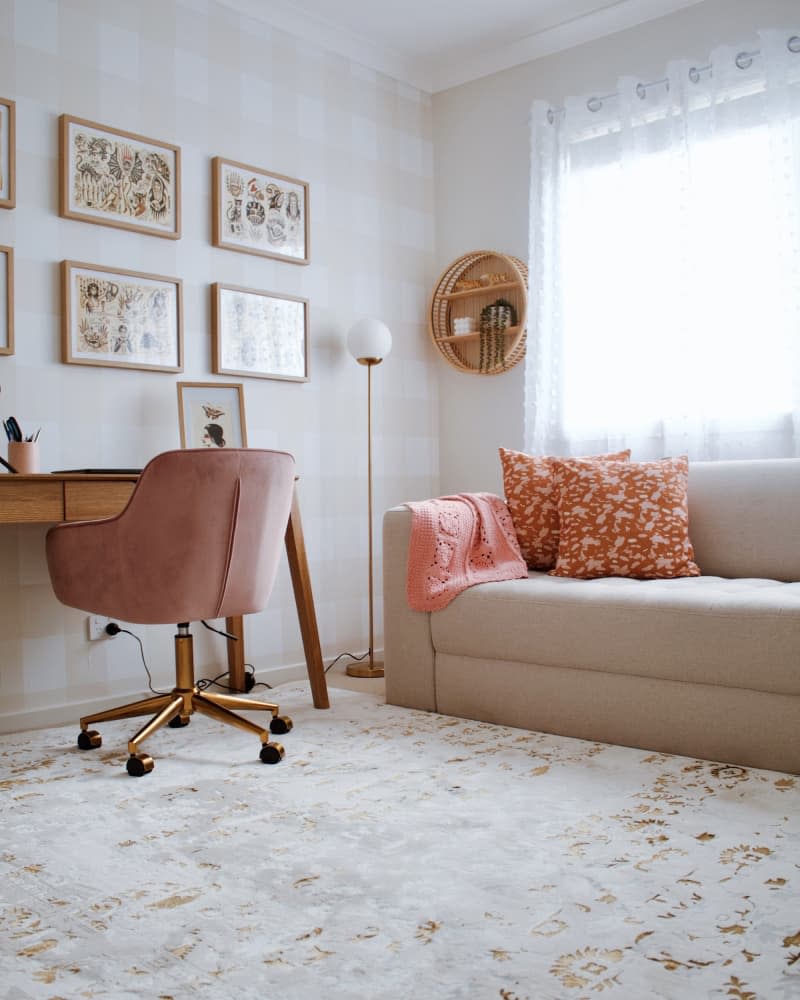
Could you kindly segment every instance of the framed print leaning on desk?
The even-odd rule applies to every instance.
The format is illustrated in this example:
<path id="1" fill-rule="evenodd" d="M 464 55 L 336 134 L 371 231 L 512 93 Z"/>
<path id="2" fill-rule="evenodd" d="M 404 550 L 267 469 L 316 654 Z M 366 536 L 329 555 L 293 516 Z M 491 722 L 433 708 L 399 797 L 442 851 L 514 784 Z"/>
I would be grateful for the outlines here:
<path id="1" fill-rule="evenodd" d="M 181 448 L 247 448 L 243 387 L 240 383 L 214 383 L 181 382 L 177 383 Z"/>
<path id="2" fill-rule="evenodd" d="M 11 247 L 0 246 L 0 355 L 10 355 L 14 353 L 14 319 L 13 286 L 14 282 L 13 269 L 13 251 Z"/>

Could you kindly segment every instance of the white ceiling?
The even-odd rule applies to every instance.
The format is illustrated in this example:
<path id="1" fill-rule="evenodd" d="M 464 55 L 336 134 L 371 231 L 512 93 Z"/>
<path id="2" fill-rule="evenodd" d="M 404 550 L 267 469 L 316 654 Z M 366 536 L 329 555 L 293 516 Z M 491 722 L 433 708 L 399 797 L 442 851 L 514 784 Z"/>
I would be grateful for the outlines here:
<path id="1" fill-rule="evenodd" d="M 228 6 L 390 75 L 424 91 L 434 93 L 638 24 L 695 4 L 703 0 L 221 0 Z"/>

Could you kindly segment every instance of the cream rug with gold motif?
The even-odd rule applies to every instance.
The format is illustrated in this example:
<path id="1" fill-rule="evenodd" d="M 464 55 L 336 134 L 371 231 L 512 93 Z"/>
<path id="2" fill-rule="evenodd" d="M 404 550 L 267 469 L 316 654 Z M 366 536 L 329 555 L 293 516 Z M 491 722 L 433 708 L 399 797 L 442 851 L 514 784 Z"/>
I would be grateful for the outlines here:
<path id="1" fill-rule="evenodd" d="M 162 730 L 146 746 L 157 762 L 152 774 L 134 780 L 123 770 L 131 722 L 105 724 L 103 748 L 84 752 L 75 747 L 76 726 L 0 738 L 1 829 L 0 992 L 4 998 L 215 998 L 446 1000 L 557 1000 L 604 997 L 614 1000 L 800 998 L 800 778 L 572 740 L 396 708 L 369 694 L 331 690 L 332 710 L 314 711 L 306 684 L 288 684 L 275 692 L 296 726 L 285 738 L 286 760 L 263 766 L 252 737 L 197 716 L 186 730 Z"/>

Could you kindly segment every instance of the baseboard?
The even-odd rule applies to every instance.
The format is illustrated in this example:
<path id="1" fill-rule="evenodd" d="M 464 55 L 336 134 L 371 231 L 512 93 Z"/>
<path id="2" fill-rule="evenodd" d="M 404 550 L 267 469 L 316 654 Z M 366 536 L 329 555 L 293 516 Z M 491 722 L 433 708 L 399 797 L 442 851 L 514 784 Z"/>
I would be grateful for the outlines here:
<path id="1" fill-rule="evenodd" d="M 72 724 L 78 727 L 78 721 L 81 717 L 119 705 L 134 701 L 149 694 L 146 690 L 139 688 L 134 690 L 120 691 L 111 696 L 95 699 L 78 700 L 45 707 L 0 714 L 0 734 L 48 728 Z M 295 664 L 270 668 L 256 672 L 255 677 L 256 682 L 263 682 L 272 687 L 307 678 L 307 671 L 305 662 Z"/>

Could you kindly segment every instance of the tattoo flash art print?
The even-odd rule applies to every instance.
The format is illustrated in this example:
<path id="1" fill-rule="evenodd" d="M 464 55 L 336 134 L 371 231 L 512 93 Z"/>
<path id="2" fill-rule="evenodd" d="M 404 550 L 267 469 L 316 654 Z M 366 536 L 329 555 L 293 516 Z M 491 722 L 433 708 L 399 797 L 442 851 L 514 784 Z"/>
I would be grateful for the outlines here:
<path id="1" fill-rule="evenodd" d="M 179 280 L 134 272 L 114 270 L 64 261 L 62 267 L 64 302 L 64 362 L 71 363 L 182 372 L 181 284 Z"/>
<path id="2" fill-rule="evenodd" d="M 0 98 L 0 208 L 15 208 L 15 102 Z"/>
<path id="3" fill-rule="evenodd" d="M 296 381 L 308 381 L 308 301 L 301 298 L 264 292 L 236 286 L 228 286 L 217 283 L 213 287 L 212 336 L 213 372 L 218 373 Z"/>
<path id="4" fill-rule="evenodd" d="M 302 264 L 309 263 L 308 186 L 305 182 L 277 174 L 270 174 L 253 167 L 216 157 L 213 162 L 213 186 L 214 198 L 213 241 L 215 246 L 272 257 Z"/>
<path id="5" fill-rule="evenodd" d="M 62 114 L 61 121 L 61 214 L 66 217 L 140 231 L 169 238 L 179 238 L 179 171 L 180 153 L 179 148 Z"/>

